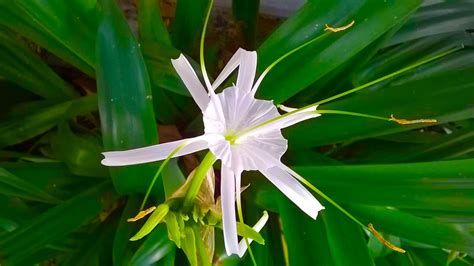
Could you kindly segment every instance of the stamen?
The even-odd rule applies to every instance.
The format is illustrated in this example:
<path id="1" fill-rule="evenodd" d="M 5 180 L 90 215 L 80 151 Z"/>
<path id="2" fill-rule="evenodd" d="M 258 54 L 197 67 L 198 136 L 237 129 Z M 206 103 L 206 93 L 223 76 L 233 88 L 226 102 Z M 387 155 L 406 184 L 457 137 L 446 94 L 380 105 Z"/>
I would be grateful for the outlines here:
<path id="1" fill-rule="evenodd" d="M 346 25 L 341 27 L 335 27 L 337 28 L 332 27 L 328 24 L 325 24 L 325 30 L 323 31 L 327 31 L 336 32 L 343 31 L 353 26 L 355 22 L 355 20 L 353 20 L 353 21 Z"/>
<path id="2" fill-rule="evenodd" d="M 204 52 L 204 42 L 206 33 L 206 29 L 208 24 L 210 15 L 213 5 L 214 0 L 210 0 L 202 31 L 201 33 L 200 46 L 200 61 L 201 71 L 207 88 L 210 94 L 213 94 L 214 92 L 207 73 L 205 65 Z"/>
<path id="3" fill-rule="evenodd" d="M 393 114 L 392 113 L 390 120 L 402 125 L 414 124 L 421 123 L 436 123 L 439 122 L 435 119 L 417 119 L 413 120 L 401 119 L 395 118 Z"/>
<path id="4" fill-rule="evenodd" d="M 394 245 L 388 241 L 384 239 L 384 238 L 374 227 L 370 222 L 368 225 L 368 228 L 373 235 L 383 244 L 387 247 L 397 252 L 402 253 L 406 253 L 406 250 Z"/>
<path id="5" fill-rule="evenodd" d="M 156 206 L 153 206 L 145 210 L 139 212 L 136 216 L 132 218 L 128 218 L 127 221 L 128 222 L 135 222 L 145 217 L 149 214 L 153 212 L 156 208 Z"/>

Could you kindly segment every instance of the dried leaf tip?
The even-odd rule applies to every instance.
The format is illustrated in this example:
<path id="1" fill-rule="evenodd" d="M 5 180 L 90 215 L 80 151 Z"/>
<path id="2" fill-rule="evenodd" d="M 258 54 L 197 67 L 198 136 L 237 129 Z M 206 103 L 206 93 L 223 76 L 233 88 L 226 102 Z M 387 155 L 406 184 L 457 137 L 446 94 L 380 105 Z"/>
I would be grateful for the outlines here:
<path id="1" fill-rule="evenodd" d="M 348 24 L 344 26 L 338 27 L 333 27 L 328 24 L 325 24 L 325 28 L 324 31 L 328 31 L 335 32 L 343 31 L 353 26 L 355 22 L 355 20 L 354 20 Z"/>
<path id="2" fill-rule="evenodd" d="M 135 217 L 127 219 L 127 222 L 135 222 L 145 217 L 149 214 L 153 212 L 156 208 L 156 206 L 153 206 L 145 210 L 139 212 Z"/>
<path id="3" fill-rule="evenodd" d="M 395 118 L 393 114 L 392 113 L 390 120 L 402 125 L 414 124 L 419 123 L 436 123 L 439 122 L 435 119 L 417 119 L 413 120 L 401 119 Z"/>
<path id="4" fill-rule="evenodd" d="M 384 237 L 374 228 L 373 224 L 369 223 L 368 226 L 369 229 L 371 233 L 373 233 L 376 238 L 384 245 L 393 250 L 400 253 L 405 253 L 407 252 L 403 249 L 399 247 L 394 245 L 388 241 L 384 239 Z"/>

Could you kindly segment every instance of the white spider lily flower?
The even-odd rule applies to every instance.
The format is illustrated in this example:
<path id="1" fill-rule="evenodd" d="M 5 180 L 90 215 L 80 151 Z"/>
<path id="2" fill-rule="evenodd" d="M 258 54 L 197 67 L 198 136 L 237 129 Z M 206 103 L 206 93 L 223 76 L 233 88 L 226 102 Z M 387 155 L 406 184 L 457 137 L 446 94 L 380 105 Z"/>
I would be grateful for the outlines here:
<path id="1" fill-rule="evenodd" d="M 211 86 L 205 76 L 207 91 L 184 55 L 171 62 L 195 101 L 202 111 L 205 133 L 201 136 L 125 151 L 105 152 L 102 164 L 110 166 L 116 166 L 137 164 L 163 160 L 174 150 L 181 145 L 185 146 L 172 156 L 177 157 L 209 148 L 216 158 L 222 160 L 221 177 L 221 191 L 224 237 L 226 251 L 228 255 L 234 254 L 243 255 L 242 245 L 239 251 L 236 221 L 235 203 L 236 197 L 240 197 L 241 174 L 243 171 L 258 170 L 285 195 L 304 212 L 315 220 L 318 212 L 324 208 L 308 190 L 299 182 L 295 179 L 293 171 L 281 163 L 281 158 L 287 149 L 287 140 L 281 135 L 281 129 L 295 124 L 304 120 L 321 116 L 316 112 L 316 106 L 281 116 L 272 101 L 254 99 L 255 91 L 263 78 L 264 74 L 254 83 L 257 61 L 257 52 L 239 49 L 232 57 Z M 213 91 L 238 67 L 237 83 L 217 94 Z"/>

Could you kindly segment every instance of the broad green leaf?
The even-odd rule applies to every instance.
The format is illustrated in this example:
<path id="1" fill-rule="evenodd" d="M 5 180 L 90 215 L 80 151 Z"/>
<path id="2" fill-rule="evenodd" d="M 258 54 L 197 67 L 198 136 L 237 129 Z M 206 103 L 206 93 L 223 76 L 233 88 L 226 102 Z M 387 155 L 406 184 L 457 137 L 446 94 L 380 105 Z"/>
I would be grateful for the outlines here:
<path id="1" fill-rule="evenodd" d="M 118 218 L 117 211 L 115 211 L 109 215 L 105 221 L 89 232 L 87 232 L 87 236 L 79 242 L 79 246 L 75 247 L 73 251 L 69 253 L 61 263 L 63 265 L 69 266 L 80 265 L 103 265 L 105 264 L 110 265 L 112 262 L 110 245 L 113 239 L 113 237 L 117 228 Z"/>
<path id="2" fill-rule="evenodd" d="M 329 248 L 335 263 L 335 265 L 375 265 L 373 260 L 369 253 L 364 234 L 360 227 L 337 209 L 327 203 L 324 211 L 325 215 L 321 217 L 323 219 L 326 226 Z"/>
<path id="3" fill-rule="evenodd" d="M 80 192 L 85 188 L 89 187 L 91 183 L 98 182 L 97 178 L 92 178 L 80 177 L 72 175 L 64 164 L 60 163 L 31 163 L 19 162 L 15 163 L 11 162 L 1 162 L 0 166 L 15 175 L 24 180 L 26 180 L 35 186 L 49 194 L 57 198 L 66 199 Z"/>
<path id="4" fill-rule="evenodd" d="M 49 103 L 43 106 L 27 105 L 28 106 L 32 106 L 24 112 L 13 114 L 9 116 L 0 122 L 0 148 L 22 142 L 45 132 L 66 119 L 91 112 L 97 109 L 97 98 L 95 95 L 91 95 L 60 103 L 53 104 Z"/>
<path id="5" fill-rule="evenodd" d="M 99 106 L 104 146 L 105 150 L 122 150 L 141 147 L 156 144 L 158 139 L 155 119 L 153 111 L 150 84 L 148 74 L 138 45 L 123 15 L 114 0 L 102 0 L 104 15 L 100 23 L 97 40 L 97 75 Z M 116 188 L 119 193 L 145 192 L 150 184 L 154 174 L 155 168 L 153 164 L 144 164 L 140 165 L 110 168 L 113 181 Z M 154 192 L 162 194 L 160 188 L 156 187 Z"/>
<path id="6" fill-rule="evenodd" d="M 188 55 L 192 55 L 197 50 L 205 18 L 205 15 L 208 9 L 209 3 L 210 0 L 194 1 L 196 0 L 181 0 L 177 2 L 175 18 L 171 30 L 171 39 L 174 46 Z"/>
<path id="7" fill-rule="evenodd" d="M 11 264 L 19 263 L 26 257 L 54 242 L 63 238 L 68 234 L 76 230 L 85 223 L 89 222 L 93 219 L 110 204 L 110 198 L 104 198 L 104 193 L 111 193 L 110 183 L 106 182 L 98 185 L 55 207 L 48 210 L 31 221 L 22 225 L 14 231 L 3 236 L 0 242 L 1 257 Z"/>
<path id="8" fill-rule="evenodd" d="M 392 163 L 424 161 L 449 160 L 471 158 L 468 154 L 474 150 L 474 120 L 470 119 L 465 121 L 457 121 L 452 128 L 449 124 L 445 126 L 447 130 L 453 130 L 449 135 L 444 132 L 427 131 L 419 132 L 404 132 L 392 135 L 385 136 L 379 139 L 370 139 L 359 141 L 338 150 L 330 155 L 336 158 L 343 157 L 348 153 L 351 152 L 351 158 L 344 161 L 352 163 Z"/>
<path id="9" fill-rule="evenodd" d="M 312 219 L 297 208 L 293 203 L 289 202 L 286 198 L 280 197 L 277 201 L 279 205 L 279 211 L 281 222 L 282 231 L 284 239 L 283 248 L 283 256 L 287 257 L 290 265 L 334 265 L 334 259 L 329 248 L 328 235 L 324 221 L 320 216 L 325 214 L 321 212 L 316 220 Z M 308 252 L 308 247 L 311 247 L 311 252 Z"/>
<path id="10" fill-rule="evenodd" d="M 474 22 L 472 19 L 472 12 L 474 12 L 474 4 L 470 1 L 439 1 L 439 2 L 421 7 L 393 37 L 386 45 L 387 46 L 409 41 L 421 37 L 446 33 L 456 31 L 462 31 L 474 27 Z"/>
<path id="11" fill-rule="evenodd" d="M 469 232 L 457 224 L 445 223 L 432 218 L 421 218 L 389 207 L 355 206 L 349 208 L 350 211 L 368 223 L 373 223 L 378 231 L 399 236 L 406 239 L 435 246 L 469 253 L 470 255 L 474 255 L 474 236 Z"/>
<path id="12" fill-rule="evenodd" d="M 10 81 L 35 94 L 48 99 L 52 99 L 67 100 L 79 96 L 73 89 L 28 48 L 23 45 L 12 33 L 5 30 L 0 27 L 0 74 Z"/>
<path id="13" fill-rule="evenodd" d="M 188 259 L 191 266 L 197 266 L 198 264 L 198 256 L 196 244 L 196 237 L 192 228 L 186 227 L 185 227 L 183 231 L 182 248 Z"/>
<path id="14" fill-rule="evenodd" d="M 320 106 L 319 109 L 342 110 L 388 117 L 392 114 L 399 118 L 413 119 L 422 118 L 433 118 L 438 119 L 439 123 L 443 123 L 470 118 L 474 117 L 474 113 L 471 98 L 465 96 L 470 94 L 470 89 L 474 81 L 474 76 L 469 74 L 474 70 L 473 60 L 474 54 L 471 50 L 461 50 L 429 64 L 433 66 L 448 61 L 461 59 L 467 63 L 453 73 L 446 72 L 405 83 L 382 88 L 375 90 L 369 90 Z M 350 141 L 410 130 L 427 126 L 427 124 L 399 125 L 395 123 L 364 118 L 335 115 L 324 115 L 312 120 L 303 122 L 287 130 L 289 141 L 292 147 L 303 147 L 314 146 L 345 141 Z"/>
<path id="15" fill-rule="evenodd" d="M 134 224 L 127 222 L 127 219 L 135 216 L 138 212 L 141 204 L 142 196 L 132 195 L 127 197 L 127 201 L 125 206 L 122 212 L 114 238 L 112 255 L 113 265 L 127 265 L 134 255 L 136 251 L 136 245 L 132 245 L 135 243 L 129 240 L 137 230 L 138 226 Z"/>
<path id="16" fill-rule="evenodd" d="M 100 15 L 96 0 L 73 0 L 65 2 L 61 0 L 51 0 L 47 1 L 37 0 L 30 0 L 14 1 L 0 0 L 0 23 L 5 25 L 11 29 L 16 31 L 80 69 L 84 72 L 92 76 L 94 74 L 95 58 L 95 36 Z"/>
<path id="17" fill-rule="evenodd" d="M 166 256 L 174 249 L 174 245 L 168 238 L 167 230 L 165 225 L 159 225 L 152 231 L 134 255 L 130 261 L 130 265 L 152 265 L 160 261 Z"/>
<path id="18" fill-rule="evenodd" d="M 411 209 L 440 210 L 457 212 L 472 216 L 474 212 L 474 193 L 473 189 L 474 177 L 473 159 L 467 160 L 440 161 L 421 163 L 388 164 L 370 165 L 295 167 L 296 171 L 333 198 L 338 202 L 384 206 L 390 206 Z"/>
<path id="19" fill-rule="evenodd" d="M 372 59 L 363 67 L 357 71 L 353 77 L 354 85 L 358 86 L 369 82 L 383 76 L 387 75 L 424 58 L 428 58 L 457 47 L 468 44 L 473 42 L 472 38 L 467 32 L 454 32 L 456 33 L 444 34 L 422 38 L 412 41 L 403 43 L 391 49 L 384 50 Z M 414 78 L 417 79 L 445 71 L 453 72 L 458 68 L 462 68 L 469 64 L 470 61 L 461 56 L 452 58 L 457 60 L 442 60 L 438 61 L 433 64 L 428 64 L 407 72 L 391 80 L 386 81 L 376 85 L 373 87 L 381 87 L 386 86 L 393 82 L 398 84 L 406 82 Z M 454 61 L 458 64 L 453 64 Z"/>
<path id="20" fill-rule="evenodd" d="M 167 45 L 171 45 L 171 41 L 166 26 L 163 21 L 161 17 L 160 7 L 158 2 L 154 0 L 140 0 L 138 3 L 138 20 L 140 35 L 140 39 L 144 40 L 149 40 L 158 42 Z"/>
<path id="21" fill-rule="evenodd" d="M 96 136 L 83 134 L 79 135 L 74 134 L 67 123 L 63 123 L 59 125 L 57 133 L 54 136 L 51 142 L 52 148 L 54 153 L 57 158 L 66 163 L 73 174 L 84 176 L 103 177 L 107 177 L 108 173 L 106 168 L 99 163 L 103 157 L 100 154 L 103 149 L 99 139 Z"/>
<path id="22" fill-rule="evenodd" d="M 19 197 L 24 199 L 49 203 L 58 203 L 61 201 L 34 185 L 29 182 L 14 175 L 8 171 L 3 168 L 0 168 L 0 193 L 8 196 Z"/>
<path id="23" fill-rule="evenodd" d="M 303 49 L 287 58 L 278 65 L 267 75 L 260 88 L 258 94 L 265 98 L 273 99 L 277 104 L 286 100 L 348 61 L 385 33 L 408 17 L 418 6 L 420 1 L 360 1 L 339 2 L 331 1 L 324 1 L 316 3 L 309 2 L 297 13 L 290 18 L 262 44 L 259 50 L 259 70 L 261 71 L 283 54 L 314 38 L 323 34 L 325 24 L 340 26 L 355 21 L 354 26 L 344 32 L 331 33 L 322 40 Z"/>

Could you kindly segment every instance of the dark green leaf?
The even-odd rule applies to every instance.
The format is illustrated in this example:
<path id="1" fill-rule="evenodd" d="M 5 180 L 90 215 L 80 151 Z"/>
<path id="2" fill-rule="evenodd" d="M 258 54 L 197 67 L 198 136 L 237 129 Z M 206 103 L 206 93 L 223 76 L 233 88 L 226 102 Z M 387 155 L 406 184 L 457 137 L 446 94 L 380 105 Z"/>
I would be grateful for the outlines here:
<path id="1" fill-rule="evenodd" d="M 138 45 L 122 14 L 114 0 L 101 0 L 104 11 L 104 16 L 100 24 L 97 40 L 97 54 L 98 60 L 97 75 L 99 103 L 99 109 L 101 118 L 104 147 L 107 150 L 122 150 L 156 144 L 158 139 L 155 119 L 153 111 L 150 84 L 148 74 Z M 110 168 L 115 187 L 121 193 L 145 192 L 153 177 L 155 169 L 151 163 L 142 165 Z M 158 187 L 155 192 L 161 193 Z"/>

